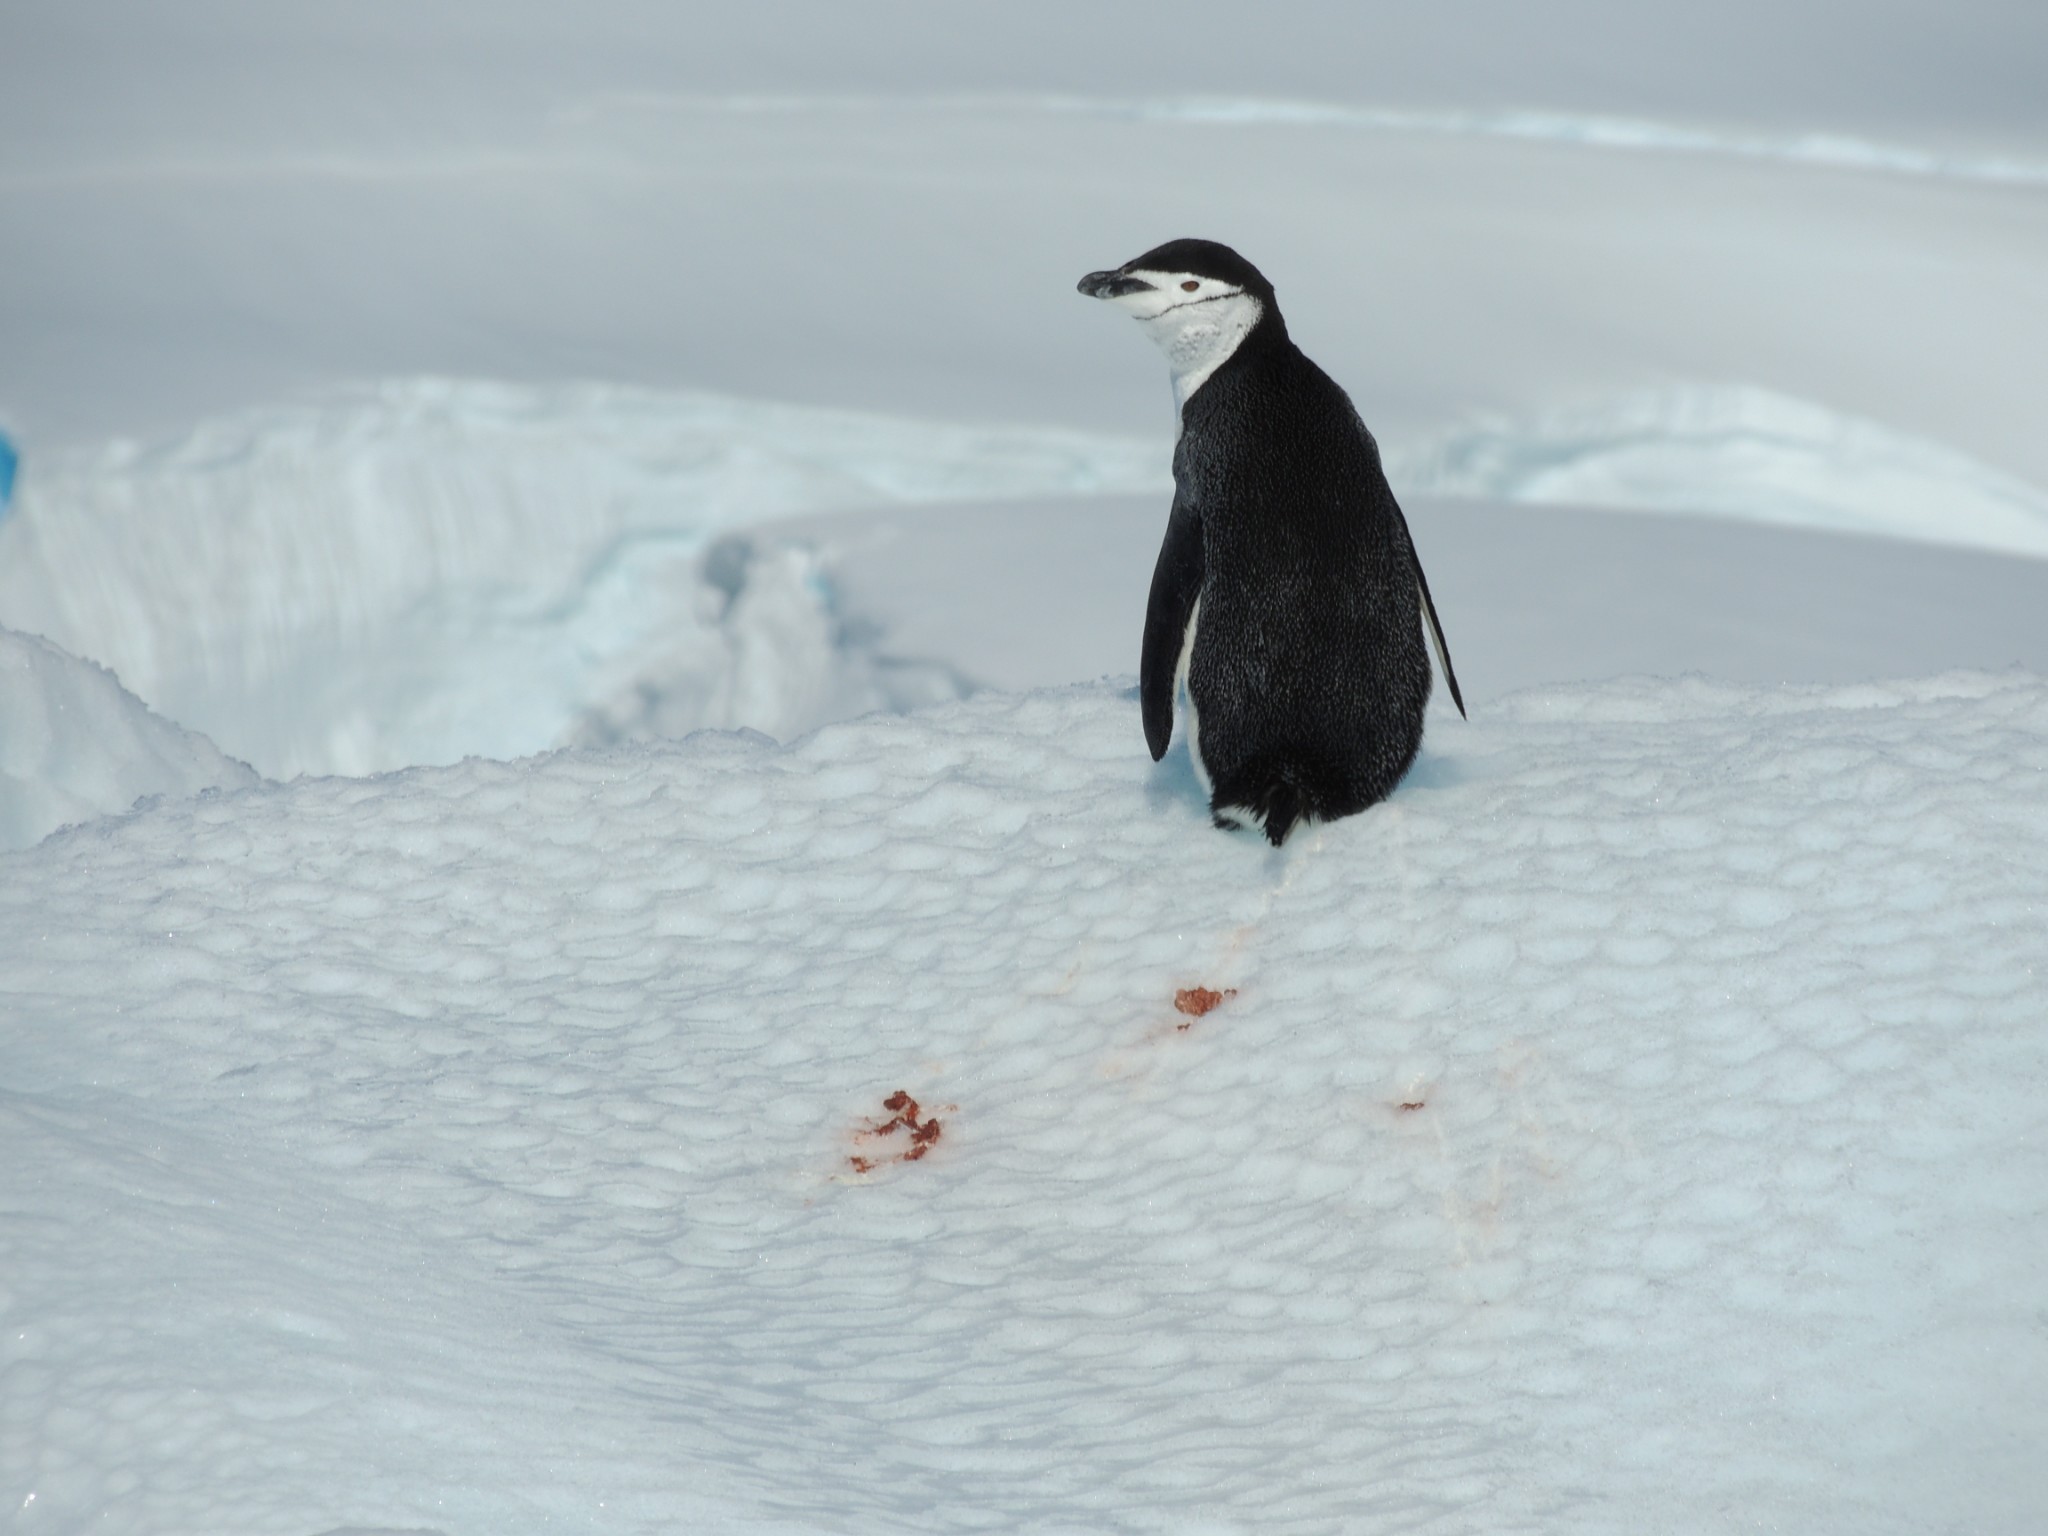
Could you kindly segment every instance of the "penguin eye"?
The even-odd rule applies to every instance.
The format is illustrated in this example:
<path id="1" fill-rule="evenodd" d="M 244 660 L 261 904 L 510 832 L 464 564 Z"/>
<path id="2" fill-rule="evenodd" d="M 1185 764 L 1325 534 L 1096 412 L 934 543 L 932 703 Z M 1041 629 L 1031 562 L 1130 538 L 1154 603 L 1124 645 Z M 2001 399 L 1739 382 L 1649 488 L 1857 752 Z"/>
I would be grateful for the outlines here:
<path id="1" fill-rule="evenodd" d="M 1192 292 L 1196 291 L 1200 286 L 1198 280 L 1188 279 L 1179 284 L 1183 291 Z"/>

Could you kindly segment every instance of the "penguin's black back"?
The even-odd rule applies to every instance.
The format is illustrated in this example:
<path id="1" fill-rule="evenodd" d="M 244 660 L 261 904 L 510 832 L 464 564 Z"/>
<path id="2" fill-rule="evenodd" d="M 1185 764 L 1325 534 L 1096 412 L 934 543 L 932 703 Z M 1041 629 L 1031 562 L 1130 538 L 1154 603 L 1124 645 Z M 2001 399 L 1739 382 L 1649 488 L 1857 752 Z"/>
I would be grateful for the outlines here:
<path id="1" fill-rule="evenodd" d="M 1403 516 L 1383 472 L 1376 444 L 1344 391 L 1288 339 L 1283 326 L 1262 324 L 1185 402 L 1175 460 L 1175 524 L 1199 523 L 1200 610 L 1187 684 L 1198 718 L 1198 750 L 1212 782 L 1214 810 L 1240 806 L 1254 813 L 1276 845 L 1302 814 L 1326 820 L 1362 810 L 1389 795 L 1417 755 L 1432 678 L 1418 607 L 1418 568 Z"/>

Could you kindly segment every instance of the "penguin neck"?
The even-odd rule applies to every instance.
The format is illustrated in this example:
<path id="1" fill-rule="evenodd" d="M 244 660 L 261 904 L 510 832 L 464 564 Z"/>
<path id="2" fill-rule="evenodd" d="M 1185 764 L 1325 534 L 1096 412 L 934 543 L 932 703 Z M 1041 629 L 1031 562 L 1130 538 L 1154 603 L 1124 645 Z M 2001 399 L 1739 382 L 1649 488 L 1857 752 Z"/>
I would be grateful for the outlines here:
<path id="1" fill-rule="evenodd" d="M 1251 294 L 1240 293 L 1202 303 L 1179 306 L 1143 322 L 1155 343 L 1165 352 L 1170 366 L 1177 414 L 1213 374 L 1250 342 L 1261 343 L 1286 336 L 1277 308 Z"/>

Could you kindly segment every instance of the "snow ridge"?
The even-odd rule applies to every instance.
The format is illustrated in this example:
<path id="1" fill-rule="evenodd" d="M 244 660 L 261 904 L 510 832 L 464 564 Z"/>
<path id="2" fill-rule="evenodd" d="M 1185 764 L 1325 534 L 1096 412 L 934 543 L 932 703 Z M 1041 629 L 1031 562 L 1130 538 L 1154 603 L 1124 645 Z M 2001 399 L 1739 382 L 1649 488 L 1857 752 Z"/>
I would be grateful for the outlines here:
<path id="1" fill-rule="evenodd" d="M 547 389 L 420 379 L 358 391 L 329 403 L 231 416 L 160 443 L 53 456 L 0 534 L 0 622 L 107 665 L 148 705 L 269 775 L 352 773 L 747 726 L 783 739 L 835 719 L 962 696 L 973 684 L 945 654 L 911 660 L 839 591 L 832 519 L 865 509 L 1144 494 L 1166 500 L 1165 442 L 1026 427 L 982 427 L 596 385 Z M 1400 492 L 1719 515 L 2048 556 L 2048 496 L 1949 449 L 1763 390 L 1688 387 L 1477 426 L 1388 451 Z M 964 573 L 932 567 L 918 608 L 941 608 Z"/>
<path id="2" fill-rule="evenodd" d="M 2048 557 L 2048 493 L 1946 447 L 1785 395 L 1755 387 L 1676 386 L 1514 419 L 1487 421 L 1389 451 L 1390 471 L 1398 487 L 1419 493 L 1653 511 L 1683 512 Z"/>
<path id="3" fill-rule="evenodd" d="M 210 741 L 152 713 L 104 668 L 71 656 L 41 638 L 0 629 L 0 852 L 30 846 L 59 826 L 125 811 L 144 796 L 193 795 L 209 789 L 246 787 L 258 781 L 253 769 L 222 754 Z"/>
<path id="4" fill-rule="evenodd" d="M 746 531 L 786 516 L 875 506 L 1163 490 L 1166 444 L 1047 429 L 980 427 L 600 385 L 548 389 L 416 379 L 358 391 L 326 404 L 243 413 L 164 442 L 53 457 L 0 537 L 0 621 L 112 666 L 152 707 L 206 733 L 269 774 L 372 772 L 477 753 L 510 758 L 568 742 L 744 725 L 784 736 L 843 714 L 952 695 L 958 686 L 940 673 L 907 674 L 845 634 L 817 553 Z"/>
<path id="5" fill-rule="evenodd" d="M 762 114 L 1007 111 L 1089 116 L 1190 126 L 1315 128 L 1432 136 L 1514 139 L 1604 151 L 1670 153 L 1764 161 L 1817 170 L 1857 172 L 2027 188 L 2048 186 L 2048 163 L 2012 156 L 1955 154 L 1824 131 L 1789 134 L 1665 122 L 1613 115 L 1548 111 L 1417 110 L 1259 97 L 1205 96 L 1131 97 L 1021 94 L 961 95 L 747 94 L 710 97 L 622 91 L 582 102 L 558 114 L 565 121 L 591 120 L 616 111 L 685 110 Z"/>

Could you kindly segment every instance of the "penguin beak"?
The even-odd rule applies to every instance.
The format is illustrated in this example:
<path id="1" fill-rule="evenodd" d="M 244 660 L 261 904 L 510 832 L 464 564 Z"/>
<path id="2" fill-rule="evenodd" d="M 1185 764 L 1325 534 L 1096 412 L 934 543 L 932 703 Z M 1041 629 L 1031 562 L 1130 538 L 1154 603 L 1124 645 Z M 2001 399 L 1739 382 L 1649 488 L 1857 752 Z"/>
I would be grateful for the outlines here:
<path id="1" fill-rule="evenodd" d="M 1077 291 L 1088 296 L 1106 300 L 1152 290 L 1153 285 L 1141 279 L 1113 270 L 1090 272 L 1078 282 Z"/>

